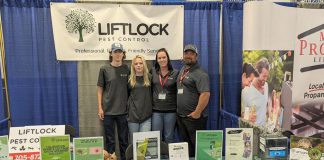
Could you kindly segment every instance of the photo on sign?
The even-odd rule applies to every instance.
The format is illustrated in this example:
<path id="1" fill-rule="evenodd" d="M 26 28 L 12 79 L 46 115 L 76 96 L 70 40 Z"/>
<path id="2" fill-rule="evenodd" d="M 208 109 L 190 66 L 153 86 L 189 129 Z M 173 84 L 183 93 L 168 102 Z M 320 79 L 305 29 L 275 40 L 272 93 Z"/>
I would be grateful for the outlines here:
<path id="1" fill-rule="evenodd" d="M 9 153 L 8 150 L 8 136 L 6 135 L 4 136 L 0 136 L 0 160 L 7 160 L 8 158 Z"/>
<path id="2" fill-rule="evenodd" d="M 244 119 L 254 124 L 267 128 L 269 132 L 275 132 L 282 127 L 282 123 L 285 115 L 286 109 L 291 111 L 291 106 L 284 106 L 290 101 L 291 105 L 291 100 L 293 76 L 293 68 L 294 52 L 290 50 L 247 50 L 243 52 L 242 82 L 242 93 L 241 114 Z"/>
<path id="3" fill-rule="evenodd" d="M 305 137 L 291 136 L 290 148 L 290 160 L 302 159 L 305 160 L 320 160 L 324 159 L 324 139 Z"/>
<path id="4" fill-rule="evenodd" d="M 157 138 L 145 138 L 144 141 L 139 140 L 136 144 L 137 152 L 137 158 L 138 160 L 145 159 L 157 159 L 158 157 L 158 150 L 157 152 L 158 147 L 158 143 Z"/>

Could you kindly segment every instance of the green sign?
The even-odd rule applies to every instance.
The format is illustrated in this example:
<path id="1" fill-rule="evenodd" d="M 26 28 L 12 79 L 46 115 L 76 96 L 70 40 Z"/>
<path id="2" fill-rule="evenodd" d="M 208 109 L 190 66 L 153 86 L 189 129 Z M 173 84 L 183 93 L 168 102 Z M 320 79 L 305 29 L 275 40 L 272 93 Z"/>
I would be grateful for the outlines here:
<path id="1" fill-rule="evenodd" d="M 69 135 L 65 135 L 63 136 L 50 136 L 40 137 L 41 156 L 42 160 L 70 160 L 70 147 L 69 149 L 70 143 L 70 139 Z"/>
<path id="2" fill-rule="evenodd" d="M 222 151 L 223 135 L 223 131 L 209 130 L 202 130 L 196 132 L 196 155 L 195 159 L 198 160 L 222 160 Z"/>
<path id="3" fill-rule="evenodd" d="M 8 158 L 8 137 L 7 135 L 5 136 L 0 136 L 0 160 L 7 160 Z"/>
<path id="4" fill-rule="evenodd" d="M 73 147 L 74 160 L 102 160 L 104 159 L 103 150 L 103 137 L 87 137 L 83 138 L 74 138 L 73 141 L 74 149 Z"/>

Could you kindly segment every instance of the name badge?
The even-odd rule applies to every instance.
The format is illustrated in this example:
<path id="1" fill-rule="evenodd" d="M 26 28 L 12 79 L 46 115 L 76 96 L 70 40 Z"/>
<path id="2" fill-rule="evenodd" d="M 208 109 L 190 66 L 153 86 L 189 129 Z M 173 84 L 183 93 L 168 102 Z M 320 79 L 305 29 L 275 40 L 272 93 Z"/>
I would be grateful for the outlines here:
<path id="1" fill-rule="evenodd" d="M 163 100 L 167 99 L 166 98 L 166 93 L 159 93 L 158 95 L 158 99 Z"/>
<path id="2" fill-rule="evenodd" d="M 179 88 L 178 90 L 178 94 L 183 94 L 183 88 Z"/>

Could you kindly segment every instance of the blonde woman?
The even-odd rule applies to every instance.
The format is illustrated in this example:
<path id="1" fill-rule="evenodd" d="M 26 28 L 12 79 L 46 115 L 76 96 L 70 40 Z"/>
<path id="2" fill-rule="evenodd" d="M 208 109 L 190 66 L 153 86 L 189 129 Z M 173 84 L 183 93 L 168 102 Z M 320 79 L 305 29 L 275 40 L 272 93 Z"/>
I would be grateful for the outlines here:
<path id="1" fill-rule="evenodd" d="M 152 102 L 151 81 L 151 75 L 149 74 L 146 62 L 143 56 L 137 55 L 132 61 L 131 68 L 131 72 L 128 83 L 130 94 L 128 101 L 128 124 L 130 136 L 130 143 L 133 143 L 133 133 L 136 132 L 151 131 Z"/>

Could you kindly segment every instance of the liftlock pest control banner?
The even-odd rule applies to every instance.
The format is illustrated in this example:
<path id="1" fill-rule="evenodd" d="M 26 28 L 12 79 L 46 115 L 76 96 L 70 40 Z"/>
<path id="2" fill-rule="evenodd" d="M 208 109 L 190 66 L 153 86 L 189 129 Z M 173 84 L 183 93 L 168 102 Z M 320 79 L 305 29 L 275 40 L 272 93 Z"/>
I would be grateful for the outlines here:
<path id="1" fill-rule="evenodd" d="M 51 13 L 53 30 L 57 60 L 107 60 L 112 43 L 117 42 L 122 44 L 126 52 L 126 59 L 130 60 L 139 54 L 144 56 L 147 60 L 151 60 L 155 59 L 156 51 L 161 48 L 166 48 L 170 54 L 170 59 L 181 59 L 182 55 L 184 20 L 184 7 L 180 5 L 174 5 L 170 6 L 166 5 L 160 6 L 137 5 L 101 4 L 79 3 L 51 3 Z"/>

